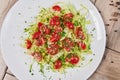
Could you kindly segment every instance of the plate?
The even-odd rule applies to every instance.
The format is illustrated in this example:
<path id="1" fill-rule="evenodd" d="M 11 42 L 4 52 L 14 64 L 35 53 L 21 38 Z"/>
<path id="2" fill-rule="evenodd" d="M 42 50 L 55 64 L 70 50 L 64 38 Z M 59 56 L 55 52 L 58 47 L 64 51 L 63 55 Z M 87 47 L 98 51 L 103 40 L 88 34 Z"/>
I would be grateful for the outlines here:
<path id="1" fill-rule="evenodd" d="M 97 68 L 101 61 L 104 53 L 106 41 L 106 36 L 105 27 L 102 19 L 96 8 L 94 6 L 89 0 L 73 0 L 69 1 L 77 8 L 75 9 L 79 9 L 81 4 L 88 8 L 89 10 L 89 14 L 85 17 L 90 20 L 91 20 L 91 24 L 87 26 L 88 32 L 88 33 L 93 34 L 92 42 L 91 44 L 91 48 L 93 52 L 92 55 L 87 55 L 86 59 L 88 59 L 88 62 L 91 58 L 92 60 L 89 64 L 85 63 L 85 64 L 86 65 L 79 68 L 71 69 L 67 70 L 67 73 L 63 74 L 51 71 L 49 72 L 46 71 L 44 75 L 39 72 L 39 66 L 35 63 L 33 66 L 33 72 L 31 76 L 31 72 L 30 74 L 29 69 L 30 65 L 33 61 L 29 55 L 24 54 L 25 49 L 22 46 L 21 48 L 22 37 L 24 34 L 24 29 L 26 26 L 27 28 L 29 24 L 35 20 L 35 16 L 38 15 L 39 11 L 41 7 L 49 7 L 58 2 L 68 2 L 69 0 L 29 0 L 19 0 L 12 8 L 7 15 L 3 24 L 1 32 L 1 48 L 4 60 L 9 68 L 16 77 L 21 80 L 85 80 L 89 78 L 94 72 Z"/>

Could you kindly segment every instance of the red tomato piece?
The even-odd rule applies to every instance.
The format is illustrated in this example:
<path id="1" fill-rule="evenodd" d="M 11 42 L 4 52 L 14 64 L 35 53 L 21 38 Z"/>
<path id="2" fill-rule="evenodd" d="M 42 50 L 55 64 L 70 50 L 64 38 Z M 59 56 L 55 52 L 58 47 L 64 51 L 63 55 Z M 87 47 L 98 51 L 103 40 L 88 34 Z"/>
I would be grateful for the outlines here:
<path id="1" fill-rule="evenodd" d="M 59 26 L 55 27 L 55 33 L 63 32 L 61 31 L 63 30 L 62 27 L 57 27 Z"/>
<path id="2" fill-rule="evenodd" d="M 66 62 L 70 62 L 70 58 L 68 57 L 66 57 L 65 60 Z"/>
<path id="3" fill-rule="evenodd" d="M 71 13 L 68 13 L 66 14 L 63 16 L 64 20 L 68 19 L 66 20 L 71 19 L 72 19 L 74 15 Z"/>
<path id="4" fill-rule="evenodd" d="M 76 37 L 81 39 L 84 40 L 85 38 L 84 32 L 83 32 L 81 27 L 78 27 L 76 30 Z"/>
<path id="5" fill-rule="evenodd" d="M 60 18 L 57 16 L 55 16 L 51 18 L 50 23 L 51 26 L 59 26 L 60 24 Z"/>
<path id="6" fill-rule="evenodd" d="M 74 29 L 74 24 L 71 22 L 65 22 L 65 25 L 70 29 Z"/>
<path id="7" fill-rule="evenodd" d="M 26 40 L 26 45 L 27 49 L 30 49 L 32 46 L 32 42 L 30 40 Z"/>
<path id="8" fill-rule="evenodd" d="M 40 32 L 47 34 L 50 34 L 50 29 L 47 27 L 49 26 L 43 25 L 38 28 Z"/>
<path id="9" fill-rule="evenodd" d="M 51 8 L 55 11 L 61 11 L 61 7 L 58 5 L 56 5 Z"/>
<path id="10" fill-rule="evenodd" d="M 83 50 L 87 49 L 86 48 L 86 44 L 83 42 L 78 42 L 79 47 Z"/>
<path id="11" fill-rule="evenodd" d="M 80 57 L 76 56 L 73 55 L 70 59 L 70 63 L 74 65 L 78 63 L 79 62 L 79 58 Z"/>
<path id="12" fill-rule="evenodd" d="M 62 66 L 62 61 L 61 60 L 57 60 L 56 62 L 55 60 L 54 67 L 56 69 L 60 69 Z"/>
<path id="13" fill-rule="evenodd" d="M 35 52 L 31 54 L 39 63 L 42 59 L 43 58 L 41 53 L 37 52 Z"/>
<path id="14" fill-rule="evenodd" d="M 37 46 L 41 46 L 46 43 L 46 38 L 42 37 L 41 37 L 36 40 L 36 44 Z"/>
<path id="15" fill-rule="evenodd" d="M 53 32 L 50 38 L 51 43 L 52 42 L 56 42 L 60 40 L 60 35 L 54 32 L 54 34 Z"/>
<path id="16" fill-rule="evenodd" d="M 46 25 L 45 30 L 45 34 L 50 34 L 51 31 L 50 30 Z"/>
<path id="17" fill-rule="evenodd" d="M 50 55 L 54 55 L 58 53 L 59 49 L 59 45 L 55 44 L 51 44 L 47 49 L 47 50 Z"/>
<path id="18" fill-rule="evenodd" d="M 73 48 L 74 44 L 74 42 L 69 38 L 65 38 L 62 43 L 64 49 L 65 48 L 67 52 L 68 50 L 68 52 Z"/>
<path id="19" fill-rule="evenodd" d="M 38 39 L 41 33 L 42 32 L 35 32 L 33 35 L 32 39 Z"/>
<path id="20" fill-rule="evenodd" d="M 41 22 L 38 23 L 38 28 L 44 25 L 43 24 L 42 22 Z"/>

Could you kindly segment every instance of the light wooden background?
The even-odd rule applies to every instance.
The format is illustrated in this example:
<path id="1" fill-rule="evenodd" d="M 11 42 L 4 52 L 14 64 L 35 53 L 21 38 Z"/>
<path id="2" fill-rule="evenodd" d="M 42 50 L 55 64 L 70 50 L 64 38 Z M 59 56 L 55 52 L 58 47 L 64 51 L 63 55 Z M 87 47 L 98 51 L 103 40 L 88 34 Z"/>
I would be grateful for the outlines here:
<path id="1" fill-rule="evenodd" d="M 88 80 L 120 80 L 120 0 L 91 0 L 93 4 L 97 7 L 102 16 L 106 26 L 106 30 L 107 34 L 106 33 L 107 39 L 107 44 L 105 53 L 102 61 L 100 65 L 96 71 Z M 17 80 L 17 78 L 13 75 L 5 64 L 1 54 L 0 55 L 0 80 Z M 3 21 L 5 17 L 5 16 L 14 3 L 18 0 L 0 0 L 0 28 L 1 28 Z"/>

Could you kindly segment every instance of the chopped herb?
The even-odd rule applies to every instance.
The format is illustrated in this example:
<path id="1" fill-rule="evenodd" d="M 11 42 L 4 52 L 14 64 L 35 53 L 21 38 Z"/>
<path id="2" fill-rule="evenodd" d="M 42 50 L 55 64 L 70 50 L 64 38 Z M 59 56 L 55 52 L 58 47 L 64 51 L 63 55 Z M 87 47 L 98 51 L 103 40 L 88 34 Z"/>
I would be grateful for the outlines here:
<path id="1" fill-rule="evenodd" d="M 90 62 L 94 60 L 92 59 L 90 59 Z"/>
<path id="2" fill-rule="evenodd" d="M 27 62 L 24 63 L 27 65 Z"/>
<path id="3" fill-rule="evenodd" d="M 30 67 L 29 72 L 32 72 L 32 68 L 33 64 L 31 64 Z"/>
<path id="4" fill-rule="evenodd" d="M 49 79 L 50 80 L 52 79 L 52 76 L 50 76 Z"/>
<path id="5" fill-rule="evenodd" d="M 24 22 L 27 23 L 27 21 Z"/>
<path id="6" fill-rule="evenodd" d="M 75 21 L 74 24 L 75 26 L 79 26 L 79 22 L 77 21 Z"/>
<path id="7" fill-rule="evenodd" d="M 67 34 L 63 31 L 62 33 L 61 33 L 62 38 L 63 37 Z"/>
<path id="8" fill-rule="evenodd" d="M 18 13 L 18 15 L 21 15 L 21 13 Z"/>
<path id="9" fill-rule="evenodd" d="M 24 32 L 28 32 L 29 30 L 29 28 L 24 28 Z"/>
<path id="10" fill-rule="evenodd" d="M 34 73 L 31 73 L 31 75 L 34 75 Z"/>
<path id="11" fill-rule="evenodd" d="M 44 69 L 43 71 L 44 67 L 42 64 L 38 64 L 40 65 L 40 68 L 39 73 L 40 71 L 43 75 L 44 73 Z"/>

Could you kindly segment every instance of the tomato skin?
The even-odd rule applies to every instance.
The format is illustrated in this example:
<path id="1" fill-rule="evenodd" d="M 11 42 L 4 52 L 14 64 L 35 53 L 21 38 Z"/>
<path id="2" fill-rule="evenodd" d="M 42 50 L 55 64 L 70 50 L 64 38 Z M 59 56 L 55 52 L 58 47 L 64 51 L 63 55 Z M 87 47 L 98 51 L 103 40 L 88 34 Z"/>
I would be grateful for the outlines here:
<path id="1" fill-rule="evenodd" d="M 45 33 L 46 34 L 50 34 L 51 32 L 49 28 L 47 27 L 46 26 Z"/>
<path id="2" fill-rule="evenodd" d="M 27 49 L 30 49 L 32 46 L 32 42 L 30 40 L 26 40 L 26 45 Z"/>
<path id="3" fill-rule="evenodd" d="M 66 57 L 65 60 L 66 62 L 70 62 L 70 58 Z"/>
<path id="4" fill-rule="evenodd" d="M 32 39 L 38 39 L 41 33 L 42 32 L 35 32 L 33 35 Z"/>
<path id="5" fill-rule="evenodd" d="M 63 16 L 64 20 L 68 20 L 72 19 L 74 15 L 72 13 L 68 13 Z"/>
<path id="6" fill-rule="evenodd" d="M 79 61 L 79 57 L 77 56 L 72 56 L 70 59 L 70 63 L 74 65 L 78 63 Z"/>
<path id="7" fill-rule="evenodd" d="M 66 58 L 65 57 L 66 62 L 68 62 L 74 65 L 78 63 L 80 59 L 77 55 L 73 54 L 68 54 Z"/>
<path id="8" fill-rule="evenodd" d="M 55 27 L 55 33 L 63 32 L 61 31 L 63 30 L 62 27 L 57 27 L 59 26 Z"/>
<path id="9" fill-rule="evenodd" d="M 35 52 L 31 54 L 39 63 L 42 59 L 43 58 L 41 53 L 37 52 Z"/>
<path id="10" fill-rule="evenodd" d="M 46 34 L 50 34 L 50 29 L 47 27 L 49 26 L 43 25 L 42 26 L 38 28 L 41 33 L 44 34 L 45 33 Z"/>
<path id="11" fill-rule="evenodd" d="M 62 43 L 63 48 L 65 48 L 65 50 L 69 52 L 72 48 L 74 46 L 74 42 L 69 38 L 65 38 Z"/>
<path id="12" fill-rule="evenodd" d="M 57 16 L 55 16 L 51 18 L 50 21 L 50 25 L 53 26 L 59 26 L 60 24 L 60 18 Z"/>
<path id="13" fill-rule="evenodd" d="M 56 42 L 60 40 L 60 35 L 59 34 L 54 32 L 54 34 L 53 32 L 50 38 L 51 43 L 52 42 Z"/>
<path id="14" fill-rule="evenodd" d="M 58 53 L 59 49 L 59 45 L 55 44 L 52 44 L 47 48 L 48 54 L 52 55 L 56 55 Z"/>
<path id="15" fill-rule="evenodd" d="M 61 7 L 58 5 L 56 5 L 51 8 L 55 11 L 61 11 Z"/>
<path id="16" fill-rule="evenodd" d="M 70 29 L 74 29 L 74 24 L 71 22 L 65 22 L 65 25 Z"/>
<path id="17" fill-rule="evenodd" d="M 83 42 L 78 42 L 79 47 L 83 50 L 87 49 L 86 48 L 86 44 Z"/>
<path id="18" fill-rule="evenodd" d="M 43 27 L 43 23 L 41 22 L 38 23 L 38 27 L 39 29 L 42 25 Z"/>
<path id="19" fill-rule="evenodd" d="M 83 32 L 81 27 L 78 27 L 76 30 L 76 37 L 81 39 L 84 40 L 85 38 L 85 36 Z"/>
<path id="20" fill-rule="evenodd" d="M 36 41 L 36 44 L 37 46 L 41 46 L 46 43 L 46 38 L 45 38 L 43 36 L 39 37 Z"/>
<path id="21" fill-rule="evenodd" d="M 56 62 L 55 60 L 54 67 L 56 69 L 60 69 L 62 67 L 62 63 L 61 60 L 57 60 Z"/>

